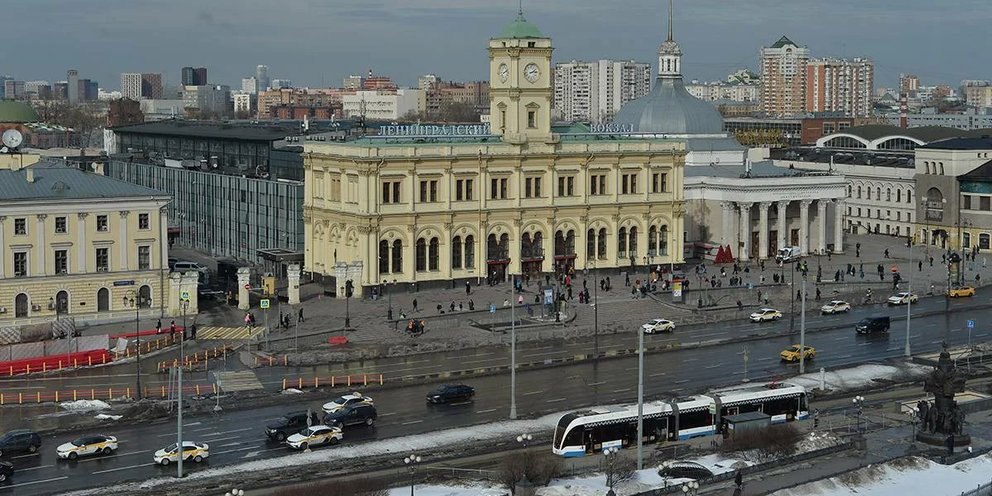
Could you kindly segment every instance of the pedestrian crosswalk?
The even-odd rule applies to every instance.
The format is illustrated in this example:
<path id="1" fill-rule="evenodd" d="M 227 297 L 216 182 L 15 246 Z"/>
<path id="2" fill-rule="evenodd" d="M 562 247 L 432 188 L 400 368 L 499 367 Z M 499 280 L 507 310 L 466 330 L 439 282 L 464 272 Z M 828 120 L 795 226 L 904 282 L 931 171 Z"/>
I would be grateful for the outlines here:
<path id="1" fill-rule="evenodd" d="M 198 340 L 246 340 L 257 336 L 261 336 L 265 334 L 265 327 L 255 327 L 251 329 L 245 326 L 233 327 L 211 326 L 198 327 L 196 338 Z"/>

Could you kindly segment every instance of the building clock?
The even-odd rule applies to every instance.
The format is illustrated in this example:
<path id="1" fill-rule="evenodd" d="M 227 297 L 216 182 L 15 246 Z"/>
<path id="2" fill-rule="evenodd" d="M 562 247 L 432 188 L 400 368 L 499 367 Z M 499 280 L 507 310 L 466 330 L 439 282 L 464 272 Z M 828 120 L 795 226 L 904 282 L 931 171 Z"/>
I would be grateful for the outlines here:
<path id="1" fill-rule="evenodd" d="M 498 70 L 498 74 L 500 79 L 503 83 L 507 82 L 509 75 L 509 67 L 504 63 L 499 66 Z"/>
<path id="2" fill-rule="evenodd" d="M 527 81 L 534 83 L 538 80 L 540 72 L 539 68 L 535 63 L 531 63 L 526 65 L 524 69 L 524 75 Z"/>

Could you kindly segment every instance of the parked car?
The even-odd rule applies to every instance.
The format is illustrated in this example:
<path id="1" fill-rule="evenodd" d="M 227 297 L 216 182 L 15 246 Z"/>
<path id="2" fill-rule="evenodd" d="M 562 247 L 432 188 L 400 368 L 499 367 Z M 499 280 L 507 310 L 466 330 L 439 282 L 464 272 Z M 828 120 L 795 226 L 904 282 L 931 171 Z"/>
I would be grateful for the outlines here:
<path id="1" fill-rule="evenodd" d="M 377 413 L 376 409 L 373 405 L 363 404 L 356 404 L 344 408 L 335 412 L 329 413 L 324 416 L 324 424 L 341 428 L 363 424 L 369 427 L 373 426 L 377 417 Z"/>
<path id="2" fill-rule="evenodd" d="M 25 429 L 20 429 L 16 430 L 12 430 L 4 434 L 0 439 L 0 456 L 10 453 L 35 453 L 40 447 L 42 443 L 40 435 L 33 431 Z"/>
<path id="3" fill-rule="evenodd" d="M 642 331 L 647 334 L 652 334 L 658 332 L 673 332 L 675 328 L 674 322 L 664 319 L 655 319 L 642 325 Z"/>
<path id="4" fill-rule="evenodd" d="M 896 294 L 889 297 L 887 301 L 888 305 L 892 306 L 897 305 L 903 305 L 911 303 L 917 303 L 919 298 L 915 293 L 905 292 L 901 292 Z"/>
<path id="5" fill-rule="evenodd" d="M 14 467 L 12 463 L 4 461 L 0 461 L 0 482 L 4 482 L 13 476 L 14 472 Z"/>
<path id="6" fill-rule="evenodd" d="M 172 270 L 181 272 L 192 271 L 206 272 L 208 269 L 199 264 L 195 262 L 187 261 L 178 261 L 173 265 Z"/>
<path id="7" fill-rule="evenodd" d="M 190 441 L 183 441 L 183 460 L 198 463 L 209 457 L 209 445 L 205 443 L 198 443 Z M 153 456 L 154 463 L 165 466 L 172 462 L 178 462 L 178 455 L 177 444 L 174 443 L 167 447 L 156 451 Z"/>
<path id="8" fill-rule="evenodd" d="M 469 401 L 474 397 L 475 389 L 470 386 L 462 384 L 455 384 L 451 385 L 443 385 L 427 394 L 427 401 L 431 403 L 449 403 L 459 401 Z"/>
<path id="9" fill-rule="evenodd" d="M 65 459 L 74 460 L 81 456 L 98 455 L 98 454 L 107 455 L 118 449 L 118 442 L 116 437 L 104 435 L 93 435 L 81 437 L 67 443 L 62 444 L 57 447 L 57 454 L 60 459 Z"/>
<path id="10" fill-rule="evenodd" d="M 826 314 L 845 313 L 850 312 L 851 308 L 850 304 L 844 301 L 839 300 L 835 300 L 826 304 L 821 307 L 821 314 Z"/>
<path id="11" fill-rule="evenodd" d="M 288 446 L 294 449 L 305 450 L 312 446 L 325 445 L 335 445 L 343 439 L 342 429 L 340 427 L 323 425 L 321 424 L 312 426 L 288 437 L 286 441 Z"/>
<path id="12" fill-rule="evenodd" d="M 800 345 L 796 344 L 782 351 L 780 354 L 781 360 L 789 362 L 796 362 L 800 361 Z M 815 348 L 806 345 L 803 349 L 803 355 L 805 360 L 809 360 L 815 358 L 816 352 Z"/>
<path id="13" fill-rule="evenodd" d="M 763 308 L 749 315 L 749 319 L 753 322 L 761 322 L 777 320 L 781 319 L 783 315 L 780 311 L 774 309 L 768 308 Z"/>
<path id="14" fill-rule="evenodd" d="M 322 407 L 323 413 L 331 413 L 339 410 L 347 406 L 355 404 L 365 404 L 374 405 L 374 400 L 370 397 L 366 396 L 359 392 L 354 392 L 350 394 L 343 395 L 330 402 L 324 404 Z"/>
<path id="15" fill-rule="evenodd" d="M 869 334 L 879 332 L 887 332 L 890 328 L 890 317 L 886 316 L 876 316 L 872 317 L 867 317 L 858 322 L 855 327 L 857 334 Z"/>
<path id="16" fill-rule="evenodd" d="M 970 297 L 976 295 L 976 289 L 972 286 L 957 286 L 951 288 L 948 293 L 949 297 Z"/>
<path id="17" fill-rule="evenodd" d="M 298 411 L 289 413 L 267 423 L 265 433 L 269 438 L 282 442 L 289 436 L 309 426 L 307 421 L 308 411 Z M 316 425 L 320 423 L 317 413 L 309 413 L 310 417 L 310 425 Z"/>

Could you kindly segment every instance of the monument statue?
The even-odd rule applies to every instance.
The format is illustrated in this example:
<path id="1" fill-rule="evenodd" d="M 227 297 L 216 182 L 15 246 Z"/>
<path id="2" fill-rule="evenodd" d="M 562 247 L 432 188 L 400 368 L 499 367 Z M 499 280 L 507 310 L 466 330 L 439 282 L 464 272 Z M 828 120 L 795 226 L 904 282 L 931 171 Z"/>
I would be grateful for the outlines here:
<path id="1" fill-rule="evenodd" d="M 946 443 L 948 438 L 953 438 L 954 445 L 964 445 L 970 443 L 970 438 L 963 432 L 965 416 L 954 399 L 955 394 L 964 392 L 966 379 L 964 375 L 959 373 L 944 343 L 937 364 L 934 369 L 925 380 L 924 390 L 934 396 L 932 404 L 926 401 L 920 401 L 917 406 L 917 413 L 921 426 L 917 439 L 927 443 L 940 445 Z"/>

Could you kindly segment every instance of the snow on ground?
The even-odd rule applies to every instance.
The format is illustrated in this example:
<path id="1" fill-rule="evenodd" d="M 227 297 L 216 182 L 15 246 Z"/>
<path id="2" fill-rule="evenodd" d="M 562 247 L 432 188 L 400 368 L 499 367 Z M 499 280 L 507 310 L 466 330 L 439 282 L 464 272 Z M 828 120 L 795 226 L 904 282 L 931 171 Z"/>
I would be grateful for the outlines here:
<path id="1" fill-rule="evenodd" d="M 932 367 L 909 363 L 905 363 L 898 366 L 871 364 L 862 365 L 858 367 L 828 371 L 824 375 L 826 388 L 833 391 L 840 391 L 855 390 L 874 384 L 876 379 L 882 379 L 902 382 L 924 377 L 931 371 Z M 819 389 L 821 382 L 821 375 L 818 371 L 787 379 L 786 382 L 802 386 L 808 390 Z"/>
<path id="2" fill-rule="evenodd" d="M 110 420 L 115 421 L 120 419 L 124 416 L 120 415 L 113 415 L 105 414 L 101 413 L 96 415 L 95 418 L 101 420 Z"/>
<path id="3" fill-rule="evenodd" d="M 286 395 L 293 394 L 302 394 L 303 392 L 304 391 L 294 388 L 286 388 L 288 389 L 284 389 L 281 393 Z"/>
<path id="4" fill-rule="evenodd" d="M 901 496 L 919 494 L 947 495 L 960 493 L 977 488 L 980 484 L 989 483 L 992 472 L 992 455 L 986 455 L 948 466 L 938 464 L 924 458 L 913 457 L 868 467 L 837 477 L 805 484 L 794 488 L 773 493 L 774 496 L 842 496 L 870 494 L 872 496 Z"/>
<path id="5" fill-rule="evenodd" d="M 79 400 L 75 401 L 65 402 L 60 403 L 61 407 L 67 410 L 74 411 L 90 411 L 110 409 L 111 405 L 101 400 Z"/>
<path id="6" fill-rule="evenodd" d="M 504 489 L 498 488 L 494 488 L 484 485 L 443 486 L 425 485 L 417 485 L 415 488 L 417 496 L 505 496 L 508 492 Z M 410 488 L 408 487 L 392 488 L 388 494 L 391 496 L 405 496 L 410 493 Z"/>

